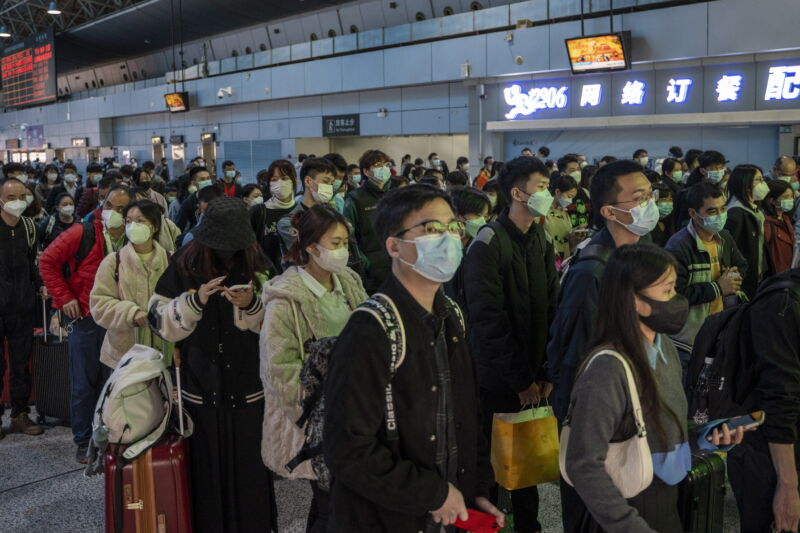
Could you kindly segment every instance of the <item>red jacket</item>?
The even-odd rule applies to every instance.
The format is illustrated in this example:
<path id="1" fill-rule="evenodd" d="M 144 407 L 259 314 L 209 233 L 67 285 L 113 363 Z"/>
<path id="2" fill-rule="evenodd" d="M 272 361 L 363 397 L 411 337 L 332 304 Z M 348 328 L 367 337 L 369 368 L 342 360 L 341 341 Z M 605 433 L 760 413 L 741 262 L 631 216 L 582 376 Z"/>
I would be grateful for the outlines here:
<path id="1" fill-rule="evenodd" d="M 105 242 L 102 222 L 96 218 L 93 222 L 95 233 L 95 242 L 88 254 L 80 263 L 76 273 L 75 264 L 75 257 L 79 247 L 83 233 L 84 224 L 76 224 L 65 231 L 49 246 L 45 250 L 41 256 L 39 265 L 43 281 L 53 299 L 53 303 L 56 308 L 62 309 L 64 305 L 74 299 L 78 299 L 83 317 L 90 316 L 89 298 L 99 266 L 105 256 Z M 69 271 L 73 274 L 67 279 L 64 274 L 64 266 L 69 266 Z"/>
<path id="2" fill-rule="evenodd" d="M 780 219 L 767 215 L 765 220 L 764 231 L 766 246 L 769 253 L 770 274 L 779 274 L 791 269 L 795 242 L 794 229 L 788 216 L 784 213 Z"/>

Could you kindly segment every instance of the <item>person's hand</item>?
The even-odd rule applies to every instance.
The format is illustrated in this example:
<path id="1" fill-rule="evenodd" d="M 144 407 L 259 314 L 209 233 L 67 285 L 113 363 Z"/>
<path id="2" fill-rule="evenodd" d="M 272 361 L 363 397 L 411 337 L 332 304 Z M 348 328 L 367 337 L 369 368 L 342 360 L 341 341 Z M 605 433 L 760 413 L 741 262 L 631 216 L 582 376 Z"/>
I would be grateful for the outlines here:
<path id="1" fill-rule="evenodd" d="M 42 285 L 39 292 L 41 297 L 43 300 L 47 300 L 50 296 L 46 286 Z"/>
<path id="2" fill-rule="evenodd" d="M 725 269 L 717 280 L 719 286 L 723 297 L 737 293 L 741 287 L 742 283 L 742 279 L 740 275 L 738 275 L 738 269 L 735 266 L 731 269 Z M 736 275 L 731 275 L 731 273 L 736 273 Z"/>
<path id="3" fill-rule="evenodd" d="M 727 424 L 722 424 L 722 432 L 720 433 L 719 428 L 714 428 L 711 437 L 711 443 L 715 446 L 719 447 L 722 446 L 737 445 L 741 443 L 744 437 L 745 428 L 740 426 L 735 431 L 730 431 Z"/>
<path id="4" fill-rule="evenodd" d="M 538 383 L 539 388 L 540 392 L 540 399 L 545 399 L 549 398 L 549 397 L 552 392 L 554 387 L 552 383 L 544 381 Z"/>
<path id="5" fill-rule="evenodd" d="M 468 519 L 468 512 L 461 492 L 453 485 L 448 482 L 449 488 L 447 498 L 443 505 L 438 509 L 431 511 L 432 516 L 434 521 L 444 526 L 452 525 L 458 519 L 464 521 Z"/>
<path id="6" fill-rule="evenodd" d="M 213 279 L 206 283 L 200 286 L 198 293 L 201 305 L 206 305 L 210 296 L 224 290 L 221 284 L 227 276 L 222 276 L 217 278 Z"/>
<path id="7" fill-rule="evenodd" d="M 475 500 L 475 505 L 478 510 L 485 512 L 494 516 L 498 524 L 501 528 L 505 527 L 505 515 L 485 497 L 477 497 Z"/>
<path id="8" fill-rule="evenodd" d="M 783 484 L 779 482 L 776 488 L 773 499 L 774 529 L 779 532 L 786 531 L 797 532 L 800 521 L 800 498 L 797 485 Z"/>
<path id="9" fill-rule="evenodd" d="M 226 287 L 223 291 L 224 297 L 235 306 L 241 309 L 249 307 L 253 302 L 254 293 L 252 285 L 249 285 L 247 289 L 232 290 Z"/>
<path id="10" fill-rule="evenodd" d="M 536 382 L 534 382 L 526 389 L 518 394 L 521 405 L 534 405 L 539 403 L 541 394 L 539 386 Z"/>
<path id="11" fill-rule="evenodd" d="M 137 327 L 145 327 L 147 324 L 147 315 L 144 311 L 140 311 L 135 314 L 134 321 L 134 325 Z"/>
<path id="12" fill-rule="evenodd" d="M 81 313 L 80 306 L 77 299 L 73 299 L 62 306 L 62 310 L 68 317 L 72 319 L 76 319 L 80 318 Z"/>

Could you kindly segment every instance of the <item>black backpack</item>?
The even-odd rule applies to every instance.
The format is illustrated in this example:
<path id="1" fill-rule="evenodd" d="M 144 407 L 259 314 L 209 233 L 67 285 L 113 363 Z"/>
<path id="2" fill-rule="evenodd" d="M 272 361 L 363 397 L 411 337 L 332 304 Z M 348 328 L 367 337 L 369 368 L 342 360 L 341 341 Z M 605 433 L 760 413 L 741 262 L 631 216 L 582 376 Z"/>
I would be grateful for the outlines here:
<path id="1" fill-rule="evenodd" d="M 96 240 L 95 230 L 93 221 L 82 222 L 82 234 L 78 249 L 75 255 L 75 271 L 77 271 L 81 262 L 86 258 L 95 244 Z M 67 280 L 72 273 L 68 263 L 64 263 L 64 276 Z"/>
<path id="2" fill-rule="evenodd" d="M 772 284 L 764 290 L 760 291 L 751 302 L 739 304 L 707 317 L 696 337 L 688 369 L 686 394 L 689 401 L 689 418 L 699 425 L 705 424 L 713 420 L 741 415 L 746 411 L 745 404 L 755 388 L 758 379 L 757 364 L 750 342 L 750 323 L 747 319 L 749 309 L 762 298 L 780 292 L 798 294 L 800 287 L 795 280 L 784 280 Z"/>

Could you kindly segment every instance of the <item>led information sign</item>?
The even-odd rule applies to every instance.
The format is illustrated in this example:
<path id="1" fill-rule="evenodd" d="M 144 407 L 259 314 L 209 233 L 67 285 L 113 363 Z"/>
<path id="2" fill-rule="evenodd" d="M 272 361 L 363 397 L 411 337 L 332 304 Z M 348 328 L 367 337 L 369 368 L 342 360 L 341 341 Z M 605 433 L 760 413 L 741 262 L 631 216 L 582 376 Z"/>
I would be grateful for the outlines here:
<path id="1" fill-rule="evenodd" d="M 0 61 L 0 71 L 2 75 L 2 92 L 5 108 L 11 108 L 54 101 L 57 97 L 55 53 L 52 28 L 30 36 L 21 41 L 6 47 L 3 51 Z"/>

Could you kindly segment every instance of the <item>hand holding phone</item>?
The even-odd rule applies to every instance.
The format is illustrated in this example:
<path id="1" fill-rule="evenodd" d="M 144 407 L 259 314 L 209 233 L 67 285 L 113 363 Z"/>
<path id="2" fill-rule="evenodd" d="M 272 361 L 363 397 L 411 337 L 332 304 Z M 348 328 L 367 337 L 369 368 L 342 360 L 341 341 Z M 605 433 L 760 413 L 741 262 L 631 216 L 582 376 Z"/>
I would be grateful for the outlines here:
<path id="1" fill-rule="evenodd" d="M 468 509 L 468 519 L 463 521 L 461 520 L 456 520 L 453 525 L 456 527 L 472 533 L 495 533 L 500 530 L 503 526 L 499 524 L 495 516 L 479 511 Z"/>
<path id="2" fill-rule="evenodd" d="M 755 430 L 759 426 L 763 424 L 766 416 L 764 411 L 757 411 L 752 413 L 733 418 L 721 426 L 722 434 L 726 437 L 730 434 L 734 434 L 740 427 L 743 432 Z M 709 442 L 713 442 L 715 438 L 719 436 L 720 432 L 720 428 L 715 428 L 713 432 L 706 437 Z"/>

